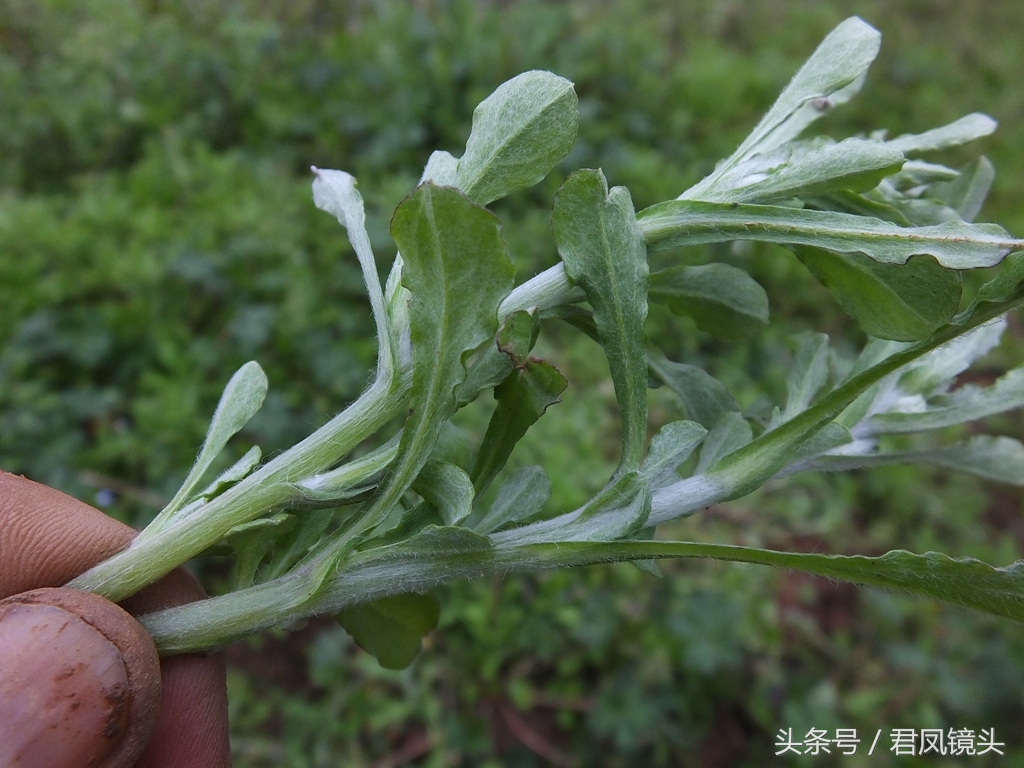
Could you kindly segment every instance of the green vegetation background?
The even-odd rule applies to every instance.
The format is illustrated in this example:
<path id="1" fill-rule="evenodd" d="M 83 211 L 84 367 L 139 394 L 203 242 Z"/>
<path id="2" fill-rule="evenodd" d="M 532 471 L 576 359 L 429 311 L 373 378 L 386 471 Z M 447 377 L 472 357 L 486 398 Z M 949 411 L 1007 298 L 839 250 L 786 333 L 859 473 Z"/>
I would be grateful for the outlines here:
<path id="1" fill-rule="evenodd" d="M 883 51 L 861 96 L 824 124 L 836 136 L 885 126 L 894 134 L 925 129 L 978 109 L 996 116 L 1002 128 L 982 146 L 1000 173 L 984 217 L 1024 234 L 1024 4 L 1006 1 L 632 0 L 625 2 L 237 0 L 0 0 L 0 466 L 64 489 L 135 525 L 144 523 L 184 478 L 224 382 L 247 359 L 258 359 L 272 382 L 267 404 L 243 435 L 271 454 L 306 434 L 360 392 L 373 362 L 372 326 L 356 264 L 339 225 L 311 205 L 309 165 L 343 168 L 359 178 L 379 259 L 391 258 L 387 219 L 435 147 L 461 152 L 474 105 L 501 82 L 526 69 L 548 68 L 575 81 L 581 99 L 582 133 L 570 157 L 540 186 L 497 205 L 522 278 L 555 261 L 547 220 L 554 191 L 571 168 L 601 166 L 612 183 L 628 185 L 638 207 L 676 196 L 730 152 L 821 38 L 842 18 L 856 12 L 883 31 Z M 233 740 L 237 766 L 770 766 L 778 728 L 858 728 L 861 754 L 785 760 L 795 765 L 940 765 L 936 759 L 893 758 L 886 742 L 889 728 L 995 728 L 1007 757 L 969 758 L 969 765 L 1016 765 L 1024 755 L 1024 637 L 1019 626 L 931 603 L 752 567 L 677 562 L 658 580 L 626 566 L 454 585 L 442 591 L 442 623 L 410 670 L 385 673 L 327 619 L 236 645 L 229 653 Z M 938 471 L 897 468 L 844 476 L 795 478 L 676 526 L 672 535 L 819 551 L 878 553 L 896 547 L 978 556 L 1000 566 L 1022 556 L 1021 493 Z M 769 289 L 774 326 L 749 344 L 718 343 L 683 321 L 652 312 L 650 326 L 678 357 L 698 362 L 729 383 L 743 404 L 782 391 L 790 333 L 814 328 L 856 346 L 859 334 L 786 250 L 767 248 L 676 253 L 673 258 L 731 260 L 747 267 Z M 617 418 L 604 364 L 586 339 L 554 327 L 545 351 L 568 376 L 571 388 L 514 456 L 516 464 L 543 463 L 555 483 L 553 508 L 573 505 L 601 486 L 617 446 Z M 1014 320 L 1009 341 L 974 375 L 983 380 L 1024 357 L 1022 325 Z M 681 415 L 667 394 L 651 391 L 653 426 Z M 466 435 L 480 437 L 487 403 L 460 416 Z M 1024 421 L 1012 416 L 988 426 L 1020 437 Z M 864 755 L 877 728 L 884 734 L 874 757 Z M 204 573 L 215 590 L 219 573 L 216 562 Z"/>

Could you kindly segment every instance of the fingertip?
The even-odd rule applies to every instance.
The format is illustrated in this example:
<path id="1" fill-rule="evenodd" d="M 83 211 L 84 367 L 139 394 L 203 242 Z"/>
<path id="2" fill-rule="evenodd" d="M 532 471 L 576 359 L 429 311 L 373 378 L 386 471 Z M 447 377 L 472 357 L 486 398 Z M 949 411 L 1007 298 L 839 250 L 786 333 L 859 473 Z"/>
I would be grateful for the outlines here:
<path id="1" fill-rule="evenodd" d="M 23 592 L 0 602 L 0 713 L 0 764 L 32 766 L 36 768 L 66 768 L 86 764 L 104 768 L 124 768 L 133 765 L 148 741 L 159 709 L 161 684 L 159 661 L 151 637 L 125 610 L 94 594 L 61 588 L 48 588 Z"/>

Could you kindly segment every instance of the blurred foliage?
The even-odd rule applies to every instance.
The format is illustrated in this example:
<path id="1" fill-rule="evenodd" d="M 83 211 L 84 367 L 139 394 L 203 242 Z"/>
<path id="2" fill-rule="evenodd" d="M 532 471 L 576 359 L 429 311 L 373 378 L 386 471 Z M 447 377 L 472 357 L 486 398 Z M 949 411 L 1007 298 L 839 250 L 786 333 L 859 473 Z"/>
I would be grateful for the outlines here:
<path id="1" fill-rule="evenodd" d="M 0 465 L 71 492 L 136 525 L 145 521 L 186 475 L 224 382 L 244 360 L 258 359 L 272 382 L 268 402 L 243 435 L 270 453 L 298 440 L 360 392 L 373 362 L 372 326 L 355 260 L 337 224 L 312 207 L 307 166 L 341 167 L 359 177 L 378 259 L 389 261 L 388 218 L 434 148 L 461 153 L 474 105 L 501 82 L 526 69 L 548 68 L 575 81 L 583 113 L 579 142 L 563 166 L 542 184 L 496 205 L 522 279 L 556 260 L 547 222 L 553 193 L 569 168 L 602 166 L 611 183 L 628 185 L 638 208 L 679 194 L 735 147 L 819 40 L 847 14 L 858 13 L 883 31 L 883 49 L 862 96 L 823 123 L 836 136 L 886 126 L 893 134 L 922 130 L 979 109 L 997 117 L 1002 128 L 982 145 L 1000 171 L 985 217 L 1024 234 L 1024 93 L 1018 83 L 1024 60 L 1024 7 L 1019 2 L 726 0 L 620 2 L 305 0 L 0 0 Z M 231 649 L 234 742 L 238 766 L 549 765 L 750 766 L 772 764 L 777 729 L 856 727 L 866 739 L 878 728 L 991 727 L 1007 745 L 1006 766 L 1022 760 L 1024 645 L 1018 627 L 930 603 L 749 567 L 687 563 L 662 566 L 663 580 L 623 566 L 455 585 L 443 589 L 441 626 L 411 670 L 384 672 L 335 626 L 321 621 L 294 635 L 267 635 Z M 1024 540 L 1020 493 L 935 471 L 888 468 L 848 477 L 799 476 L 675 526 L 677 536 L 841 553 L 939 549 L 1003 564 L 1019 557 Z M 697 363 L 728 383 L 745 407 L 783 391 L 790 333 L 811 328 L 861 342 L 823 289 L 781 248 L 716 248 L 658 255 L 660 261 L 743 263 L 770 292 L 774 325 L 748 344 L 726 344 L 699 333 L 689 322 L 653 310 L 648 325 L 677 357 Z M 554 483 L 553 506 L 568 508 L 601 487 L 615 457 L 618 419 L 604 364 L 587 342 L 565 327 L 546 331 L 543 354 L 568 374 L 570 388 L 514 455 L 512 465 L 544 463 Z M 977 377 L 1024 357 L 1019 322 Z M 651 391 L 652 429 L 680 415 L 662 389 Z M 460 413 L 459 424 L 475 440 L 486 426 L 486 403 Z M 859 766 L 869 758 L 831 755 L 791 764 Z M 869 765 L 933 765 L 883 753 Z M 993 426 L 1020 435 L 1024 421 L 1013 416 Z"/>

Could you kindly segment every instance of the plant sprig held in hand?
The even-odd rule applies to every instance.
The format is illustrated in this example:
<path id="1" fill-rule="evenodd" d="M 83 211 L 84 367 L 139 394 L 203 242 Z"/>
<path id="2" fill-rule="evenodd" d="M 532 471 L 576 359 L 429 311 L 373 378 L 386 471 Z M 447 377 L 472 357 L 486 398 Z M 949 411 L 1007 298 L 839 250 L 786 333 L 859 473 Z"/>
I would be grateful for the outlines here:
<path id="1" fill-rule="evenodd" d="M 296 446 L 264 463 L 257 447 L 204 487 L 199 486 L 217 454 L 259 409 L 268 385 L 257 362 L 246 363 L 227 384 L 194 467 L 177 495 L 130 547 L 78 577 L 68 585 L 120 600 L 202 552 L 225 543 L 235 551 L 235 592 L 141 617 L 164 655 L 214 648 L 253 632 L 315 614 L 335 614 L 360 645 L 393 669 L 409 664 L 439 616 L 431 588 L 454 579 L 606 562 L 698 557 L 773 565 L 905 591 L 1024 621 L 1024 560 L 1000 569 L 972 559 L 896 550 L 880 557 L 790 553 L 727 545 L 649 540 L 654 526 L 751 492 L 776 478 L 803 471 L 840 471 L 891 463 L 931 463 L 1010 483 L 1024 483 L 1024 445 L 1012 438 L 977 436 L 963 443 L 895 452 L 879 448 L 882 434 L 926 432 L 1024 406 L 1024 365 L 988 387 L 949 388 L 953 379 L 998 342 L 1007 313 L 1024 302 L 1024 246 L 997 225 L 973 223 L 993 178 L 991 165 L 984 157 L 955 170 L 919 156 L 968 142 L 994 131 L 994 120 L 976 114 L 921 134 L 887 138 L 883 132 L 840 141 L 804 135 L 816 119 L 856 95 L 880 46 L 879 32 L 851 17 L 825 39 L 746 140 L 706 178 L 676 198 L 637 212 L 625 187 L 610 187 L 600 169 L 569 174 L 553 201 L 552 227 L 561 262 L 518 286 L 491 202 L 541 180 L 568 155 L 580 116 L 572 83 L 549 72 L 527 72 L 506 82 L 478 106 L 463 157 L 434 152 L 416 189 L 397 207 L 390 230 L 399 250 L 382 287 L 355 179 L 341 171 L 314 169 L 314 202 L 345 226 L 367 285 L 380 348 L 374 382 L 345 410 Z M 670 359 L 643 334 L 649 302 L 658 302 L 723 338 L 746 338 L 768 323 L 768 295 L 745 271 L 722 263 L 650 270 L 648 255 L 662 249 L 736 240 L 773 242 L 790 248 L 872 339 L 858 356 L 838 366 L 825 334 L 802 336 L 787 383 L 787 396 L 763 424 L 748 420 L 727 388 L 696 365 Z M 551 485 L 542 467 L 525 467 L 510 474 L 486 508 L 481 499 L 518 442 L 566 388 L 562 374 L 530 353 L 546 324 L 567 322 L 595 339 L 607 357 L 622 423 L 621 461 L 603 489 L 578 510 L 546 510 Z M 444 451 L 442 435 L 455 411 L 489 391 L 498 401 L 482 444 L 466 464 Z M 666 424 L 647 445 L 646 387 L 663 384 L 676 394 L 687 420 Z M 962 309 L 961 272 L 998 265 L 998 271 Z M 376 450 L 347 460 L 356 446 L 375 435 Z M 404 413 L 398 432 L 379 434 Z"/>

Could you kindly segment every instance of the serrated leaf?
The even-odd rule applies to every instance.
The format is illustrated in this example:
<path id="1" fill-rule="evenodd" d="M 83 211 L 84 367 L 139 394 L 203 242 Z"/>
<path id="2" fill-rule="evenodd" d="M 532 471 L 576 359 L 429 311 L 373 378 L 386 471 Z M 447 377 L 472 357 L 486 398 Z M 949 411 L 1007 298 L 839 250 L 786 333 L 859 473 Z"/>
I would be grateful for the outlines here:
<path id="1" fill-rule="evenodd" d="M 486 489 L 505 464 L 515 446 L 528 430 L 546 411 L 552 405 L 560 402 L 560 396 L 567 386 L 567 380 L 554 366 L 545 361 L 531 358 L 524 360 L 520 359 L 507 378 L 494 389 L 497 405 L 492 415 L 471 472 L 472 483 L 478 495 Z"/>
<path id="2" fill-rule="evenodd" d="M 732 412 L 723 415 L 709 432 L 704 440 L 699 461 L 696 470 L 697 475 L 702 473 L 718 464 L 722 459 L 750 443 L 752 439 L 752 429 L 749 423 L 740 413 Z"/>
<path id="3" fill-rule="evenodd" d="M 900 590 L 985 612 L 1024 623 L 1024 561 L 1018 561 L 1006 567 L 996 568 L 974 558 L 952 558 L 945 554 L 933 552 L 918 554 L 900 550 L 890 552 L 880 557 L 830 555 L 783 552 L 738 546 L 689 542 L 660 542 L 625 541 L 599 545 L 594 543 L 532 544 L 522 549 L 536 558 L 563 565 L 579 565 L 617 560 L 680 557 L 698 557 L 737 562 L 754 563 L 803 571 L 828 578 L 850 581 L 860 584 Z"/>
<path id="4" fill-rule="evenodd" d="M 901 227 L 889 222 L 851 214 L 763 205 L 724 204 L 676 200 L 657 204 L 640 212 L 637 217 L 649 250 L 654 251 L 680 246 L 736 240 L 752 240 L 790 245 L 808 245 L 840 253 L 862 253 L 882 263 L 903 264 L 914 255 L 932 255 L 942 266 L 952 269 L 969 269 L 994 266 L 1012 251 L 1024 249 L 1024 241 L 1014 239 L 998 225 L 949 221 L 935 226 Z"/>
<path id="5" fill-rule="evenodd" d="M 394 352 L 392 335 L 389 331 L 384 297 L 365 223 L 365 212 L 362 198 L 357 190 L 354 177 L 343 171 L 319 169 L 312 167 L 314 173 L 313 192 L 314 202 L 317 207 L 335 216 L 347 230 L 350 242 L 356 253 L 367 289 L 376 327 L 379 344 L 378 375 L 390 375 L 394 367 Z"/>
<path id="6" fill-rule="evenodd" d="M 536 184 L 568 153 L 574 143 L 578 127 L 578 101 L 571 82 L 549 72 L 533 71 L 520 74 L 499 87 L 474 110 L 472 131 L 463 157 L 458 161 L 455 186 L 463 190 L 470 199 L 485 205 L 516 190 Z M 438 158 L 431 172 L 444 178 L 451 166 L 447 158 Z"/>
<path id="7" fill-rule="evenodd" d="M 649 274 L 648 299 L 666 305 L 674 314 L 692 317 L 699 329 L 716 336 L 728 339 L 743 339 L 767 326 L 769 314 L 768 298 L 763 288 L 743 270 L 725 264 L 713 263 L 708 265 L 674 267 Z"/>
<path id="8" fill-rule="evenodd" d="M 925 431 L 973 421 L 1000 413 L 1024 407 L 1024 368 L 1015 368 L 999 378 L 994 385 L 984 388 L 968 385 L 960 388 L 940 400 L 939 404 L 918 412 L 894 412 L 878 414 L 870 419 L 869 428 L 872 433 L 896 433 Z"/>
<path id="9" fill-rule="evenodd" d="M 148 538 L 163 528 L 194 492 L 203 476 L 231 438 L 244 427 L 261 406 L 266 395 L 268 384 L 266 376 L 262 369 L 256 362 L 250 361 L 241 367 L 231 378 L 225 388 L 212 418 L 202 447 L 192 468 L 178 492 L 139 537 Z"/>
<path id="10" fill-rule="evenodd" d="M 845 20 L 830 33 L 796 74 L 767 113 L 735 152 L 710 175 L 681 197 L 692 200 L 706 199 L 718 189 L 718 181 L 735 166 L 754 154 L 769 152 L 796 137 L 807 125 L 832 106 L 832 97 L 841 94 L 843 100 L 856 90 L 867 69 L 878 54 L 881 34 L 856 16 Z"/>
<path id="11" fill-rule="evenodd" d="M 786 407 L 781 416 L 781 422 L 788 421 L 808 408 L 814 397 L 826 383 L 828 376 L 828 335 L 816 333 L 800 334 L 797 349 L 787 375 L 787 396 Z"/>
<path id="12" fill-rule="evenodd" d="M 793 250 L 801 261 L 821 283 L 831 291 L 842 308 L 853 317 L 865 332 L 879 338 L 904 341 L 914 341 L 925 337 L 952 318 L 958 307 L 961 294 L 961 279 L 959 273 L 942 267 L 929 257 L 913 257 L 904 265 L 883 264 L 861 254 L 841 254 L 807 246 L 794 246 Z"/>
<path id="13" fill-rule="evenodd" d="M 708 430 L 693 421 L 677 421 L 664 425 L 653 438 L 647 455 L 642 466 L 640 477 L 652 488 L 657 488 L 673 480 L 678 478 L 675 471 L 703 441 L 708 434 Z"/>
<path id="14" fill-rule="evenodd" d="M 397 670 L 407 668 L 420 651 L 422 638 L 436 627 L 441 609 L 436 598 L 431 594 L 408 593 L 390 596 L 345 609 L 337 618 L 339 622 L 359 646 L 375 657 L 383 668 Z"/>
<path id="15" fill-rule="evenodd" d="M 474 494 L 473 485 L 465 471 L 453 464 L 440 461 L 427 461 L 411 488 L 438 510 L 445 525 L 453 526 L 458 524 L 471 513 Z"/>
<path id="16" fill-rule="evenodd" d="M 551 494 L 551 485 L 544 470 L 537 465 L 516 469 L 500 487 L 496 497 L 485 517 L 472 528 L 479 533 L 487 534 L 513 523 L 526 520 L 540 512 L 543 508 Z"/>
<path id="17" fill-rule="evenodd" d="M 712 377 L 699 367 L 670 361 L 659 351 L 652 349 L 648 353 L 648 362 L 651 374 L 671 389 L 681 400 L 686 415 L 690 420 L 709 428 L 713 427 L 726 413 L 740 411 L 739 405 L 724 384 Z"/>
<path id="18" fill-rule="evenodd" d="M 647 314 L 647 284 L 648 270 L 643 237 L 637 225 L 629 192 L 623 187 L 608 188 L 603 174 L 595 169 L 573 173 L 563 184 L 555 198 L 552 222 L 558 250 L 570 278 L 584 290 L 593 309 L 593 317 L 608 360 L 623 424 L 622 453 L 617 475 L 636 469 L 641 462 L 646 433 L 646 371 L 644 321 Z"/>
<path id="19" fill-rule="evenodd" d="M 997 126 L 997 122 L 987 115 L 980 113 L 971 113 L 949 124 L 917 134 L 902 135 L 885 143 L 906 154 L 938 150 L 961 145 L 993 133 Z"/>

